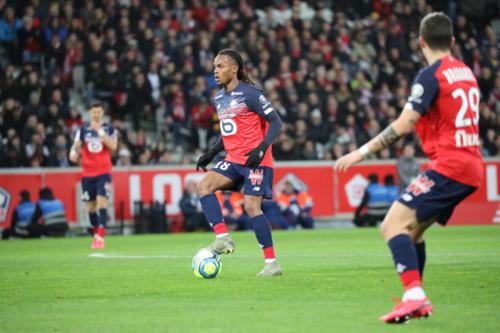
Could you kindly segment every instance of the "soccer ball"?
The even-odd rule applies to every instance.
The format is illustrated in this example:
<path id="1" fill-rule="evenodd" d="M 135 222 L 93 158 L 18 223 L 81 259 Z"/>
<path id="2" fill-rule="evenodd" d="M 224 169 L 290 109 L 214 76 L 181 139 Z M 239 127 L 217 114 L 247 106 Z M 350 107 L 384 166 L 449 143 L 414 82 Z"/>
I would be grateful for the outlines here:
<path id="1" fill-rule="evenodd" d="M 221 261 L 218 255 L 214 252 L 206 249 L 202 249 L 195 255 L 192 261 L 192 269 L 195 276 L 199 278 L 214 278 L 220 273 L 221 269 Z"/>

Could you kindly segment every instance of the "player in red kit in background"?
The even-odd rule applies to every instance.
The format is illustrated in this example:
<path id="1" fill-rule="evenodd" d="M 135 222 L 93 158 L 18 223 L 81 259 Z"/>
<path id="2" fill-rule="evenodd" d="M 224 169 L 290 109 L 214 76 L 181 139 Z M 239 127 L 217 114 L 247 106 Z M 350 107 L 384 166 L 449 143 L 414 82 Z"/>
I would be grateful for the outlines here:
<path id="1" fill-rule="evenodd" d="M 96 249 L 105 247 L 104 239 L 106 231 L 108 199 L 110 193 L 111 183 L 111 170 L 112 166 L 111 157 L 111 152 L 117 149 L 117 137 L 115 128 L 107 123 L 103 123 L 104 109 L 102 105 L 98 103 L 93 103 L 89 110 L 91 119 L 89 124 L 84 124 L 77 132 L 70 153 L 69 158 L 72 162 L 76 163 L 81 154 L 83 171 L 82 184 L 82 197 L 83 201 L 87 202 L 87 209 L 92 226 L 94 235 L 91 248 Z"/>
<path id="2" fill-rule="evenodd" d="M 399 197 L 390 208 L 381 226 L 381 232 L 391 251 L 396 269 L 405 288 L 403 299 L 391 311 L 379 319 L 389 323 L 403 323 L 411 318 L 426 317 L 432 313 L 433 308 L 422 287 L 422 278 L 426 256 L 425 245 L 423 235 L 425 230 L 435 222 L 445 225 L 452 213 L 455 206 L 472 193 L 483 183 L 483 163 L 479 148 L 478 124 L 479 120 L 479 88 L 472 71 L 464 64 L 451 55 L 450 49 L 454 42 L 452 22 L 444 13 L 431 13 L 424 17 L 420 25 L 420 44 L 423 54 L 429 65 L 420 71 L 413 82 L 410 97 L 400 116 L 376 137 L 360 148 L 340 158 L 335 164 L 335 168 L 340 171 L 345 171 L 353 164 L 362 160 L 372 153 L 380 151 L 412 131 L 414 127 L 422 143 L 423 149 L 429 158 L 429 169 L 418 176 Z"/>
<path id="3" fill-rule="evenodd" d="M 264 253 L 265 263 L 258 276 L 267 276 L 282 275 L 282 270 L 276 259 L 269 222 L 261 210 L 263 198 L 272 198 L 272 189 L 274 168 L 271 149 L 272 143 L 280 133 L 281 123 L 279 116 L 261 90 L 256 87 L 246 74 L 243 59 L 237 50 L 226 49 L 219 52 L 214 61 L 214 72 L 216 83 L 223 87 L 214 97 L 214 102 L 220 123 L 221 135 L 213 147 L 205 154 L 200 157 L 197 163 L 197 171 L 200 167 L 206 171 L 206 167 L 220 151 L 224 150 L 228 153 L 224 160 L 217 163 L 207 174 L 199 185 L 199 195 L 203 210 L 216 235 L 216 240 L 207 248 L 217 253 L 232 253 L 235 247 L 224 222 L 220 205 L 214 192 L 218 190 L 230 190 L 239 191 L 243 186 L 244 207 L 252 225 L 257 239 Z"/>

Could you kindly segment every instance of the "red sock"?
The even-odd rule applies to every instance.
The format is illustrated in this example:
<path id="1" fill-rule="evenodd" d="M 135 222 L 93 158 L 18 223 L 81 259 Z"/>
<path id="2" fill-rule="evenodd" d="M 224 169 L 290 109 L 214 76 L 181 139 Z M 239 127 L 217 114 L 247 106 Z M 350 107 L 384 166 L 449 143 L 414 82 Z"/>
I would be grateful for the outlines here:
<path id="1" fill-rule="evenodd" d="M 272 259 L 276 258 L 273 246 L 262 249 L 264 253 L 264 258 L 267 259 Z"/>
<path id="2" fill-rule="evenodd" d="M 97 227 L 96 230 L 97 228 L 96 233 L 102 238 L 104 238 L 106 234 L 106 229 L 103 227 Z"/>
<path id="3" fill-rule="evenodd" d="M 223 221 L 222 223 L 218 223 L 213 226 L 213 229 L 216 235 L 223 234 L 227 234 L 228 232 L 226 225 Z"/>
<path id="4" fill-rule="evenodd" d="M 417 270 L 409 270 L 400 274 L 400 278 L 406 290 L 416 287 L 421 287 L 422 285 L 420 274 L 421 273 Z"/>

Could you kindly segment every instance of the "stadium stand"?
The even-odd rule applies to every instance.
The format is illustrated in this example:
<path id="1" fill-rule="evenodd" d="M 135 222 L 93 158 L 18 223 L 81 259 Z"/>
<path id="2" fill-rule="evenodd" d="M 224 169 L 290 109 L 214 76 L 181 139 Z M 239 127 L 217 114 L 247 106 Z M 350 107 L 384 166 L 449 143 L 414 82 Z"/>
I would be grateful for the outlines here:
<path id="1" fill-rule="evenodd" d="M 274 147 L 276 160 L 332 160 L 367 141 L 393 120 L 404 105 L 416 70 L 425 64 L 418 48 L 418 21 L 428 12 L 438 10 L 446 12 L 454 21 L 457 42 L 452 53 L 472 68 L 478 79 L 482 96 L 480 105 L 482 150 L 483 156 L 500 156 L 500 73 L 499 69 L 500 5 L 499 1 L 457 0 L 381 0 L 301 1 L 269 0 L 265 1 L 197 0 L 188 1 L 92 0 L 78 1 L 0 0 L 0 163 L 0 167 L 41 166 L 69 166 L 67 157 L 75 129 L 87 119 L 86 108 L 95 98 L 106 102 L 110 120 L 119 130 L 119 147 L 113 159 L 116 165 L 189 164 L 211 143 L 218 130 L 215 110 L 210 104 L 216 88 L 212 73 L 214 57 L 218 50 L 229 47 L 241 50 L 246 58 L 247 69 L 265 90 L 284 121 L 284 128 Z M 393 158 L 401 156 L 404 144 L 415 144 L 418 157 L 422 154 L 415 136 L 409 136 L 389 150 L 382 151 L 380 157 Z"/>

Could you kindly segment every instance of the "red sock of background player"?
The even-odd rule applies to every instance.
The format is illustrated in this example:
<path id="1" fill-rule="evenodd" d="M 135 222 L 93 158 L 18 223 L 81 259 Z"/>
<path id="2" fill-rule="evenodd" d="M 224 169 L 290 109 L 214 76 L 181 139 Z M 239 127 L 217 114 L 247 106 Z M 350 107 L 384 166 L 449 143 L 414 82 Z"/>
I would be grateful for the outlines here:
<path id="1" fill-rule="evenodd" d="M 98 220 L 98 226 L 97 231 L 98 235 L 102 238 L 104 238 L 106 233 L 106 226 L 108 218 L 108 214 L 107 209 L 103 208 L 101 209 L 99 209 Z"/>

